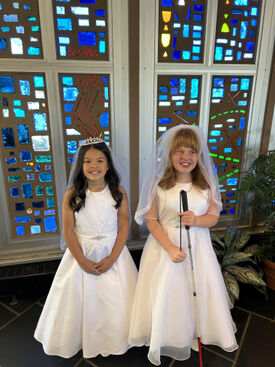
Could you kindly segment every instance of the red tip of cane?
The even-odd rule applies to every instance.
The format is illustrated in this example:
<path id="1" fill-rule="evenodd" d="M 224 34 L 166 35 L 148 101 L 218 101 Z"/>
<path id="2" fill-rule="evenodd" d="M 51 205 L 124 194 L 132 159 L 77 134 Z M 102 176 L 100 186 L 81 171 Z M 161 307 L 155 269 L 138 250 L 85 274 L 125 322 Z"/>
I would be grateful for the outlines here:
<path id="1" fill-rule="evenodd" d="M 202 355 L 202 351 L 200 338 L 198 338 L 198 343 L 199 355 L 200 367 L 203 367 Z"/>

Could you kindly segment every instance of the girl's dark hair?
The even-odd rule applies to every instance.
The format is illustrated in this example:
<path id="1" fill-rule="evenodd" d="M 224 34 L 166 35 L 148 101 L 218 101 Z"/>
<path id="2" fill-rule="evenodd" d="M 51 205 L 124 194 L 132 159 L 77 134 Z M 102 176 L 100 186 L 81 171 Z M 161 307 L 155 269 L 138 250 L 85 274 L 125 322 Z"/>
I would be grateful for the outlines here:
<path id="1" fill-rule="evenodd" d="M 120 179 L 118 174 L 114 166 L 111 155 L 110 151 L 105 143 L 100 143 L 96 144 L 90 145 L 85 145 L 80 148 L 77 161 L 73 179 L 73 189 L 69 200 L 69 204 L 72 209 L 77 212 L 85 205 L 86 192 L 88 185 L 87 180 L 83 172 L 83 167 L 84 157 L 87 151 L 91 148 L 93 148 L 102 152 L 103 152 L 107 160 L 108 169 L 105 175 L 105 180 L 109 187 L 112 196 L 116 203 L 115 207 L 116 209 L 120 207 L 122 199 L 122 194 L 119 188 Z"/>

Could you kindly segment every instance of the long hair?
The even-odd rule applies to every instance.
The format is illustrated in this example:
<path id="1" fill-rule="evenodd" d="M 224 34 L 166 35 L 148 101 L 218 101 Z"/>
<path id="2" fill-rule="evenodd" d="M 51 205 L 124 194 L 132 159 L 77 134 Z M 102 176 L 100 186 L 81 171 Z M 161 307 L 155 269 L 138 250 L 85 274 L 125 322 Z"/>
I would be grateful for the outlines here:
<path id="1" fill-rule="evenodd" d="M 83 167 L 84 157 L 87 151 L 91 148 L 93 148 L 102 152 L 103 152 L 107 160 L 108 168 L 104 178 L 109 187 L 112 196 L 116 203 L 115 208 L 117 209 L 120 207 L 122 199 L 122 194 L 119 188 L 120 179 L 118 174 L 114 166 L 110 151 L 105 143 L 99 143 L 97 144 L 89 145 L 85 145 L 80 148 L 76 164 L 76 166 L 73 178 L 73 190 L 69 202 L 70 207 L 77 212 L 85 205 L 86 193 L 88 183 L 83 171 Z"/>
<path id="2" fill-rule="evenodd" d="M 177 132 L 174 137 L 171 143 L 170 152 L 170 159 L 167 167 L 162 178 L 159 183 L 159 186 L 164 189 L 167 190 L 175 186 L 176 180 L 176 173 L 174 168 L 172 164 L 172 156 L 176 151 L 178 149 L 182 146 L 187 148 L 191 148 L 197 153 L 199 159 L 200 151 L 199 141 L 196 134 L 193 130 L 186 128 L 188 129 L 182 129 Z M 209 186 L 204 177 L 198 164 L 197 164 L 195 168 L 191 171 L 191 175 L 192 183 L 201 189 L 205 189 L 209 187 Z"/>

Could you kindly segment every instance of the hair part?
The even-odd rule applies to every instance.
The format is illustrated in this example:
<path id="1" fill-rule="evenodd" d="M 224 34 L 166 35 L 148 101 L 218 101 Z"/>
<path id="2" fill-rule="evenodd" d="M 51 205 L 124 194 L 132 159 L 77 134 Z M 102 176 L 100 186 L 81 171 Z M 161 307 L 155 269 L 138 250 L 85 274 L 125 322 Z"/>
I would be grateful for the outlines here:
<path id="1" fill-rule="evenodd" d="M 78 212 L 81 208 L 85 206 L 86 192 L 88 187 L 88 183 L 86 178 L 84 174 L 83 168 L 84 158 L 87 151 L 92 148 L 101 151 L 105 156 L 107 161 L 108 169 L 106 173 L 104 178 L 109 187 L 112 196 L 116 203 L 115 208 L 117 209 L 120 207 L 123 195 L 119 189 L 120 178 L 114 166 L 110 151 L 105 143 L 94 144 L 81 146 L 79 152 L 75 170 L 73 178 L 73 188 L 72 193 L 69 200 L 69 206 L 74 210 L 72 211 Z"/>
<path id="2" fill-rule="evenodd" d="M 170 148 L 170 157 L 168 165 L 165 171 L 163 176 L 158 185 L 163 189 L 167 190 L 175 186 L 176 180 L 176 172 L 172 164 L 172 155 L 182 146 L 193 149 L 198 155 L 198 162 L 195 168 L 191 172 L 191 179 L 194 186 L 195 184 L 198 188 L 203 189 L 210 188 L 200 168 L 199 163 L 201 152 L 200 146 L 198 138 L 196 134 L 192 129 L 185 128 L 179 130 L 175 135 L 172 140 Z"/>

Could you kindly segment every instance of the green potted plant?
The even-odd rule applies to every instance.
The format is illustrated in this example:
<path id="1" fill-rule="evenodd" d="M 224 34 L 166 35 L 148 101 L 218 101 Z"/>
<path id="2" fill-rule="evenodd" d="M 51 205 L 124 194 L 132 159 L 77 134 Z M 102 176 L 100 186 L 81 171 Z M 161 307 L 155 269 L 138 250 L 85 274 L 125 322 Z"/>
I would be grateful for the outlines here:
<path id="1" fill-rule="evenodd" d="M 246 202 L 252 209 L 252 223 L 255 227 L 261 222 L 263 230 L 259 235 L 258 240 L 259 247 L 256 250 L 255 254 L 259 264 L 263 264 L 267 283 L 270 288 L 275 290 L 275 151 L 273 150 L 265 154 L 260 154 L 252 163 L 248 171 L 242 179 L 239 191 L 239 198 L 243 198 L 246 197 Z"/>
<path id="2" fill-rule="evenodd" d="M 256 244 L 250 245 L 248 243 L 250 236 L 242 232 L 236 227 L 228 227 L 225 232 L 222 240 L 216 233 L 211 231 L 211 238 L 213 247 L 220 265 L 223 276 L 231 302 L 234 306 L 235 301 L 239 298 L 239 282 L 243 283 L 250 284 L 266 296 L 266 285 L 262 278 L 263 274 L 257 269 L 254 259 Z"/>

